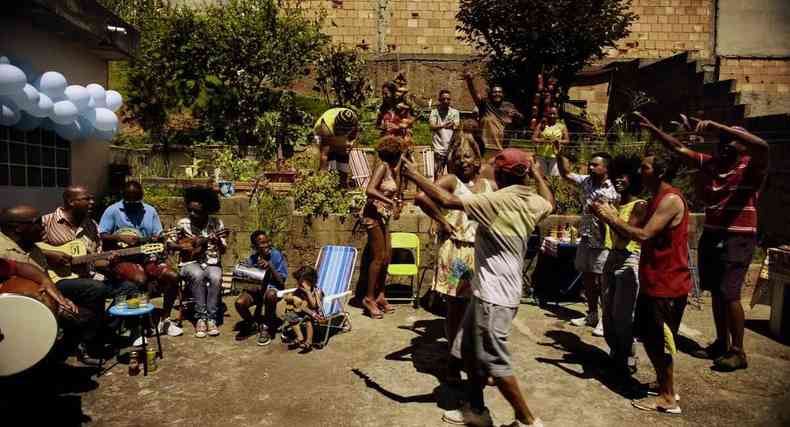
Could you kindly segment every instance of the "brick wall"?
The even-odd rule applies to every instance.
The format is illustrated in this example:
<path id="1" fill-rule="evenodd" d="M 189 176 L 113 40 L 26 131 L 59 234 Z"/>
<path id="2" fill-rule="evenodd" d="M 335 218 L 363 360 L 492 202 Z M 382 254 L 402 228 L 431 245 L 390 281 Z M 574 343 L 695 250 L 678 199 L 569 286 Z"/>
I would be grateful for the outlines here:
<path id="1" fill-rule="evenodd" d="M 606 114 L 608 109 L 609 95 L 608 91 L 609 87 L 609 83 L 605 82 L 592 85 L 584 86 L 575 86 L 570 88 L 568 95 L 571 100 L 583 100 L 587 101 L 587 109 L 588 119 L 595 124 L 605 124 L 606 120 Z"/>
<path id="2" fill-rule="evenodd" d="M 754 116 L 785 113 L 790 112 L 790 60 L 784 59 L 744 59 L 722 58 L 720 64 L 720 80 L 734 79 L 737 83 L 736 90 L 741 94 L 740 102 L 748 105 L 747 116 Z"/>

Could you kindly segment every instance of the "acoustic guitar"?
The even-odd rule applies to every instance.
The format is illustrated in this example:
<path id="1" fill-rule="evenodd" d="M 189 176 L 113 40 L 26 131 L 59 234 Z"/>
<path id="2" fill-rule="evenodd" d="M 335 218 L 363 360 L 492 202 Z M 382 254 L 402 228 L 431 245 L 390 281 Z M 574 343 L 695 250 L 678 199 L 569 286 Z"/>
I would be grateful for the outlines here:
<path id="1" fill-rule="evenodd" d="M 53 282 L 57 282 L 64 279 L 72 279 L 80 277 L 73 270 L 77 266 L 89 264 L 99 260 L 105 260 L 115 256 L 122 257 L 142 254 L 147 255 L 159 253 L 165 251 L 165 245 L 161 243 L 151 243 L 140 246 L 103 252 L 95 254 L 88 254 L 85 242 L 80 239 L 78 239 L 59 246 L 50 245 L 42 242 L 36 244 L 41 250 L 64 253 L 73 257 L 70 265 L 59 267 L 54 267 L 50 266 L 48 273 Z"/>
<path id="2" fill-rule="evenodd" d="M 231 230 L 227 229 L 223 229 L 216 232 L 212 233 L 207 237 L 202 237 L 198 236 L 192 237 L 185 237 L 179 240 L 178 244 L 184 248 L 179 251 L 180 263 L 188 262 L 197 260 L 207 249 L 208 242 L 218 240 L 228 236 Z"/>

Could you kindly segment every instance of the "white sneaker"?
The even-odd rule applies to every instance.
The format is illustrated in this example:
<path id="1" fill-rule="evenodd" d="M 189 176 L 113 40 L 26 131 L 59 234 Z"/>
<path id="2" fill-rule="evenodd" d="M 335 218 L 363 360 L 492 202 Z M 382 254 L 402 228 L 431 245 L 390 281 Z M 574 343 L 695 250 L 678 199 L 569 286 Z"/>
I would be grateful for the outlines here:
<path id="1" fill-rule="evenodd" d="M 183 334 L 183 329 L 179 327 L 169 318 L 166 319 L 158 323 L 158 328 L 160 335 L 165 333 L 170 336 L 179 336 Z"/>
<path id="2" fill-rule="evenodd" d="M 523 423 L 518 420 L 514 420 L 514 422 L 506 426 L 507 427 L 544 427 L 544 425 L 541 419 L 539 418 L 535 418 L 533 422 L 534 423 L 528 424 Z"/>
<path id="3" fill-rule="evenodd" d="M 199 338 L 203 338 L 207 336 L 207 324 L 205 320 L 201 319 L 197 321 L 195 331 L 195 337 Z"/>
<path id="4" fill-rule="evenodd" d="M 216 336 L 220 335 L 220 331 L 215 321 L 214 320 L 210 320 L 209 319 L 207 328 L 208 328 L 207 334 L 210 336 Z"/>
<path id="5" fill-rule="evenodd" d="M 599 337 L 603 337 L 604 335 L 604 330 L 602 322 L 599 320 L 592 332 L 592 335 Z"/>
<path id="6" fill-rule="evenodd" d="M 135 347 L 139 347 L 143 345 L 144 339 L 147 346 L 148 341 L 147 338 L 140 336 L 133 342 L 133 346 Z"/>
<path id="7" fill-rule="evenodd" d="M 467 403 L 458 409 L 445 411 L 442 418 L 444 422 L 457 425 L 468 425 L 478 427 L 489 427 L 493 426 L 493 421 L 487 408 L 482 413 L 478 414 Z"/>

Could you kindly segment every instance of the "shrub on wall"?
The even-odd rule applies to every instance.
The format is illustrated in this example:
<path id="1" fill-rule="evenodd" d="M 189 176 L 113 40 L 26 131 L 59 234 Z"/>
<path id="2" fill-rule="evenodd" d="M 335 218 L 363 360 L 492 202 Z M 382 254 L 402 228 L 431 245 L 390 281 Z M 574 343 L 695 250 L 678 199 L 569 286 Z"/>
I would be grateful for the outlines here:
<path id="1" fill-rule="evenodd" d="M 297 212 L 310 216 L 316 215 L 327 216 L 331 214 L 339 214 L 344 215 L 349 214 L 354 200 L 347 190 L 340 188 L 340 182 L 338 174 L 333 171 L 313 171 L 301 176 L 294 185 L 291 192 Z"/>

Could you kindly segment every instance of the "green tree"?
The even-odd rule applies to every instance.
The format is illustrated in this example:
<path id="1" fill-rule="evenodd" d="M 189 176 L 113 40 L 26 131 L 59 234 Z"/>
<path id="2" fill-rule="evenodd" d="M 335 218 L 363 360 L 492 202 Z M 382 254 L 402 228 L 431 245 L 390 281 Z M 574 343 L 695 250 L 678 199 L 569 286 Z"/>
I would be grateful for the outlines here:
<path id="1" fill-rule="evenodd" d="M 163 6 L 141 23 L 141 39 L 139 48 L 129 67 L 127 103 L 132 117 L 157 139 L 165 141 L 168 117 L 175 112 L 186 112 L 196 119 L 200 137 L 244 145 L 256 145 L 259 141 L 261 119 L 266 112 L 287 110 L 290 118 L 293 105 L 293 96 L 283 96 L 283 89 L 304 74 L 328 41 L 328 36 L 320 32 L 321 16 L 309 17 L 298 1 L 283 2 L 276 0 L 228 0 L 198 9 L 182 6 Z"/>
<path id="2" fill-rule="evenodd" d="M 464 34 L 460 38 L 478 49 L 487 58 L 486 67 L 488 80 L 502 85 L 509 95 L 522 111 L 527 112 L 534 96 L 538 74 L 551 75 L 559 79 L 560 83 L 571 81 L 575 73 L 592 60 L 603 56 L 605 48 L 614 46 L 614 42 L 630 34 L 629 27 L 637 17 L 629 11 L 631 0 L 461 0 L 456 18 L 459 22 L 457 29 Z"/>
<path id="3" fill-rule="evenodd" d="M 316 84 L 313 89 L 321 94 L 328 104 L 336 105 L 361 107 L 372 91 L 372 87 L 368 78 L 366 63 L 358 49 L 347 49 L 340 45 L 328 45 L 318 58 L 316 65 Z"/>

